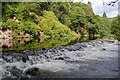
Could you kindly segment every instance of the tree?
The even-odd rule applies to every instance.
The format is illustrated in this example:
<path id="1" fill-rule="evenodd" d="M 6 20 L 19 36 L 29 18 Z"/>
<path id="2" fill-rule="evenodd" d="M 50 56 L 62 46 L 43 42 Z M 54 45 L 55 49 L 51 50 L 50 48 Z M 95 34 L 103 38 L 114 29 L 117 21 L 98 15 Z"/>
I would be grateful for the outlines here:
<path id="1" fill-rule="evenodd" d="M 41 20 L 40 25 L 41 23 L 40 28 L 41 26 L 41 31 L 45 33 L 45 35 L 53 37 L 66 37 L 71 36 L 72 37 L 79 36 L 73 31 L 71 31 L 71 29 L 64 25 L 59 22 L 59 21 L 52 11 L 43 11 L 43 17 L 42 15 Z"/>
<path id="2" fill-rule="evenodd" d="M 49 2 L 48 1 L 44 2 L 33 3 L 27 2 L 15 3 L 13 2 L 3 3 L 3 9 L 2 7 L 3 13 L 2 11 L 3 16 L 3 20 L 2 21 L 4 27 L 7 25 L 9 25 L 19 30 L 18 28 L 22 28 L 22 29 L 27 31 L 33 34 L 34 31 L 32 30 L 35 30 L 35 34 L 37 34 L 37 32 L 42 31 L 47 35 L 50 36 L 66 36 L 78 33 L 84 36 L 84 35 L 93 36 L 97 34 L 98 35 L 108 37 L 110 34 L 111 36 L 111 23 L 109 19 L 107 17 L 105 12 L 103 13 L 103 17 L 102 17 L 95 15 L 91 7 L 92 6 L 90 2 L 88 4 L 80 3 L 82 2 L 77 3 L 69 2 Z M 12 16 L 15 16 L 19 22 L 17 25 L 10 22 L 14 22 L 15 21 L 11 20 Z M 37 27 L 35 28 L 31 27 L 33 26 Z M 24 25 L 26 27 L 23 29 Z M 37 28 L 39 27 L 40 29 Z M 27 23 L 24 23 L 25 22 Z M 14 25 L 16 26 L 13 26 Z M 71 31 L 72 30 L 74 31 Z"/>
<path id="3" fill-rule="evenodd" d="M 105 12 L 103 13 L 103 17 L 107 18 L 107 16 Z"/>
<path id="4" fill-rule="evenodd" d="M 119 22 L 120 16 L 115 17 L 112 21 L 112 34 L 114 34 L 116 39 L 119 39 L 120 41 L 120 29 Z"/>

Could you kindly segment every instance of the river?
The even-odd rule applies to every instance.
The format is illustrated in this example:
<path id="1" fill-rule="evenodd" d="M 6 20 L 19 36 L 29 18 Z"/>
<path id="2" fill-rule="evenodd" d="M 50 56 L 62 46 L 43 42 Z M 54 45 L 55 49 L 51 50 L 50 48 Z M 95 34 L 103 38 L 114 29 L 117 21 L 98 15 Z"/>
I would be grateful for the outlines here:
<path id="1" fill-rule="evenodd" d="M 119 51 L 118 46 L 119 44 L 117 40 L 113 40 L 99 39 L 92 40 L 83 38 L 75 39 L 65 39 L 61 38 L 57 40 L 53 39 L 47 39 L 42 41 L 40 40 L 28 41 L 28 42 L 24 40 L 22 43 L 21 40 L 13 41 L 12 42 L 12 46 L 9 47 L 5 46 L 2 47 L 2 51 L 0 61 L 0 75 L 1 73 L 0 79 L 5 80 L 12 80 L 16 79 L 23 80 L 28 80 L 33 79 L 33 80 L 41 78 L 51 78 L 116 78 L 120 77 L 118 75 L 119 70 L 118 67 L 118 53 Z"/>

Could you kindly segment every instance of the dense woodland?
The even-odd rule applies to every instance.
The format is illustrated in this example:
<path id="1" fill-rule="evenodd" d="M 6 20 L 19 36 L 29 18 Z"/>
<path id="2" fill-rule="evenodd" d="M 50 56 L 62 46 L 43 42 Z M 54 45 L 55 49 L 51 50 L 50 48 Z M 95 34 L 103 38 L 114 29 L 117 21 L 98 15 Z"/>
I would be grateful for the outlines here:
<path id="1" fill-rule="evenodd" d="M 39 32 L 43 32 L 44 34 L 45 35 L 49 37 L 69 37 L 88 36 L 97 36 L 101 38 L 111 38 L 120 39 L 120 28 L 118 25 L 118 16 L 114 18 L 111 19 L 107 18 L 106 13 L 103 13 L 103 16 L 95 15 L 92 9 L 92 6 L 90 2 L 88 2 L 88 4 L 81 3 L 65 2 L 35 2 L 37 3 L 29 2 L 19 2 L 21 3 L 15 2 L 3 2 L 2 5 L 2 28 L 8 28 L 8 27 L 13 30 L 15 31 L 13 32 L 19 33 L 22 31 L 24 31 L 32 35 L 34 38 L 38 36 L 39 34 Z M 16 18 L 16 20 L 12 18 L 15 16 Z"/>

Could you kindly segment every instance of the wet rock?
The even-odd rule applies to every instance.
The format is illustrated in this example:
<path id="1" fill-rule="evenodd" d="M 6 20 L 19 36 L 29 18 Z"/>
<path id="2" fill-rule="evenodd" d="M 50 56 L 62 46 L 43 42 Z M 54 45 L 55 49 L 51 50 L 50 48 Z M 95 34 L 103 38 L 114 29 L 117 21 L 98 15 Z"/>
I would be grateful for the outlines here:
<path id="1" fill-rule="evenodd" d="M 45 55 L 43 55 L 47 58 L 45 59 L 49 59 L 49 56 Z"/>
<path id="2" fill-rule="evenodd" d="M 101 40 L 101 41 L 109 43 L 115 43 L 115 40 Z"/>
<path id="3" fill-rule="evenodd" d="M 59 77 L 64 78 L 62 77 L 66 75 L 62 72 L 56 71 L 56 72 L 44 69 L 41 69 L 36 67 L 32 68 L 34 67 L 27 69 L 24 73 L 24 75 L 31 77 L 45 78 L 59 78 L 61 78 Z M 50 79 L 52 80 L 54 79 Z"/>
<path id="4" fill-rule="evenodd" d="M 22 56 L 22 60 L 25 64 L 26 62 L 27 61 L 29 60 L 29 57 L 26 55 L 24 55 Z"/>
<path id="5" fill-rule="evenodd" d="M 42 48 L 43 51 L 47 49 L 43 48 Z"/>
<path id="6" fill-rule="evenodd" d="M 64 49 L 59 50 L 62 52 L 63 52 L 66 50 Z"/>
<path id="7" fill-rule="evenodd" d="M 2 59 L 3 59 L 8 62 L 12 63 L 13 62 L 21 61 L 26 62 L 28 59 L 29 61 L 28 55 L 27 54 L 15 53 L 6 53 L 8 54 L 4 54 L 2 55 Z"/>
<path id="8" fill-rule="evenodd" d="M 80 49 L 82 49 L 84 47 L 80 44 L 82 43 L 78 43 L 73 46 L 75 46 L 79 48 Z"/>
<path id="9" fill-rule="evenodd" d="M 67 49 L 69 51 L 75 51 L 80 49 L 80 47 L 78 46 L 68 46 L 64 48 Z"/>
<path id="10" fill-rule="evenodd" d="M 1 77 L 5 77 L 9 75 L 10 75 L 10 73 L 4 69 L 0 68 L 3 70 L 1 71 L 0 69 L 0 75 L 1 73 L 0 77 L 3 76 Z"/>
<path id="11" fill-rule="evenodd" d="M 7 65 L 6 70 L 11 73 L 11 75 L 15 77 L 19 77 L 22 73 L 22 70 L 18 68 L 15 66 L 8 66 Z"/>
<path id="12" fill-rule="evenodd" d="M 94 47 L 96 47 L 100 46 L 100 43 L 102 42 L 93 41 L 89 43 L 91 44 L 90 45 Z"/>
<path id="13" fill-rule="evenodd" d="M 34 76 L 38 75 L 39 71 L 39 68 L 35 67 L 31 68 L 27 70 L 26 70 L 24 74 L 27 75 Z"/>
<path id="14" fill-rule="evenodd" d="M 102 50 L 106 50 L 106 48 L 102 48 Z"/>
<path id="15" fill-rule="evenodd" d="M 55 48 L 58 50 L 60 50 L 64 48 L 63 46 L 59 46 Z"/>
<path id="16" fill-rule="evenodd" d="M 62 57 L 57 57 L 59 58 L 55 58 L 55 60 L 66 60 Z"/>
<path id="17" fill-rule="evenodd" d="M 52 48 L 54 49 L 49 49 L 49 52 L 54 52 L 55 54 L 56 50 L 57 49 Z"/>
<path id="18" fill-rule="evenodd" d="M 81 43 L 79 44 L 83 47 L 87 47 L 88 44 L 86 43 Z"/>

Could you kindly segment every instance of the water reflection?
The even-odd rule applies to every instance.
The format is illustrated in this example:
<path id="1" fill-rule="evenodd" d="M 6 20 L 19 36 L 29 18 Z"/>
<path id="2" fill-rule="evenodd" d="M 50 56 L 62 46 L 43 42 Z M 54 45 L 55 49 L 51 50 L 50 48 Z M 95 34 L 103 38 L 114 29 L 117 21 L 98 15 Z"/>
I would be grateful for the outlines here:
<path id="1" fill-rule="evenodd" d="M 0 39 L 0 44 L 2 47 L 2 51 L 22 51 L 28 49 L 43 48 L 51 48 L 55 47 L 60 46 L 72 45 L 72 44 L 81 42 L 85 42 L 90 40 L 89 37 L 85 36 L 80 36 L 82 37 L 74 38 L 54 38 L 44 39 L 46 40 L 42 39 L 32 39 L 28 38 L 20 39 Z M 96 39 L 95 37 L 94 39 Z"/>

